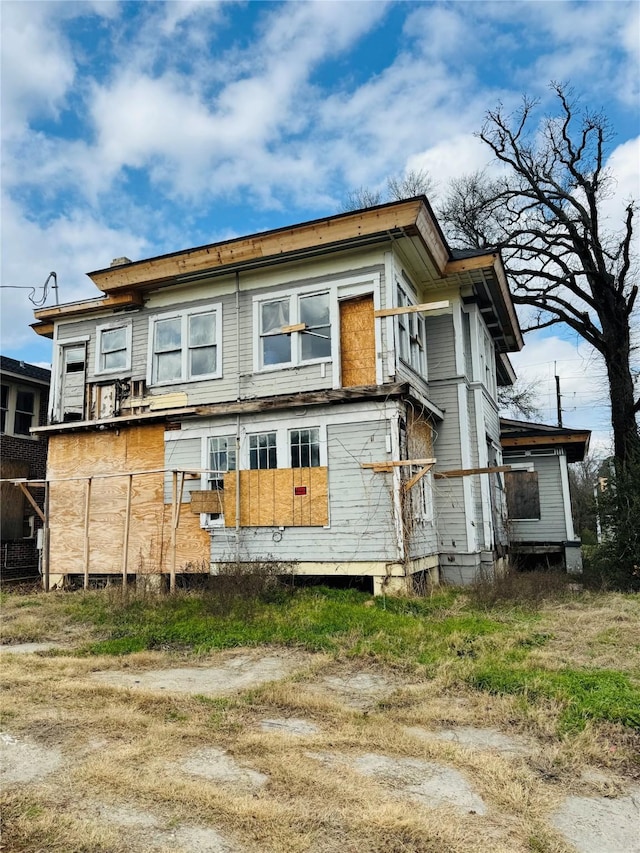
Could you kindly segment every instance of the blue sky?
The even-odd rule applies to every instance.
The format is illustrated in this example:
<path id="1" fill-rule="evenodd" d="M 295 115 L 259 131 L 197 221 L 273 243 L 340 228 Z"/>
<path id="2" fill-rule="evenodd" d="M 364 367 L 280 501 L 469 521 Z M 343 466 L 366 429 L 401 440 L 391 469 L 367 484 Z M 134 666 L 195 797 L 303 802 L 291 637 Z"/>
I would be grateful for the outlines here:
<path id="1" fill-rule="evenodd" d="M 50 361 L 50 342 L 38 339 L 27 326 L 33 320 L 27 290 L 11 288 L 39 287 L 52 269 L 57 273 L 63 303 L 99 295 L 85 274 L 123 255 L 136 259 L 335 213 L 348 191 L 359 186 L 382 187 L 388 176 L 423 167 L 436 178 L 435 206 L 449 179 L 489 163 L 489 153 L 474 136 L 486 110 L 500 101 L 515 108 L 524 91 L 550 105 L 549 80 L 570 81 L 586 103 L 606 110 L 616 131 L 609 162 L 617 181 L 606 211 L 613 228 L 630 196 L 640 197 L 639 160 L 640 3 L 632 2 L 455 2 L 451 3 L 317 2 L 30 2 L 2 2 L 2 353 L 37 363 Z M 513 358 L 517 369 L 528 377 L 539 376 L 543 416 L 552 419 L 554 359 L 562 379 L 567 423 L 595 428 L 599 442 L 606 442 L 607 417 L 601 365 L 584 344 L 556 329 L 528 339 L 523 353 Z"/>

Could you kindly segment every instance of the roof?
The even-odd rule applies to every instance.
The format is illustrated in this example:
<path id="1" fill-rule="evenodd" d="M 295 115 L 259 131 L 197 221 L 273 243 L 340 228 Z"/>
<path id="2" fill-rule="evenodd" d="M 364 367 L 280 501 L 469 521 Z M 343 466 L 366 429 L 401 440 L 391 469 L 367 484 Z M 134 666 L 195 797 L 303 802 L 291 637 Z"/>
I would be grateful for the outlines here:
<path id="1" fill-rule="evenodd" d="M 39 322 L 33 326 L 37 332 L 49 336 L 52 322 L 62 316 L 78 316 L 110 308 L 140 305 L 143 292 L 168 286 L 291 262 L 390 241 L 406 246 L 424 271 L 424 285 L 450 281 L 473 290 L 500 351 L 516 351 L 523 346 L 522 335 L 509 289 L 500 253 L 496 249 L 451 251 L 425 195 L 335 215 L 133 262 L 120 258 L 113 266 L 91 272 L 89 276 L 104 296 L 89 302 L 39 309 L 34 313 Z"/>
<path id="2" fill-rule="evenodd" d="M 568 461 L 573 462 L 582 461 L 588 451 L 591 430 L 579 430 L 544 424 L 501 418 L 500 423 L 501 444 L 504 449 L 552 449 L 561 447 L 565 449 Z"/>
<path id="3" fill-rule="evenodd" d="M 5 356 L 0 356 L 0 373 L 35 381 L 39 384 L 43 384 L 50 385 L 51 371 L 47 369 Z"/>

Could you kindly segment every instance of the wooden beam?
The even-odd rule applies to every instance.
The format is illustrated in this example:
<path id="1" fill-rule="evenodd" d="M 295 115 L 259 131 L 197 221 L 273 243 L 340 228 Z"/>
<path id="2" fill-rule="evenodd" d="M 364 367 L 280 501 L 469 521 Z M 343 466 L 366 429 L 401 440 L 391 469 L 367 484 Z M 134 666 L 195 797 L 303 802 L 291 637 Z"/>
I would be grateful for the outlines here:
<path id="1" fill-rule="evenodd" d="M 132 492 L 132 486 L 133 474 L 128 475 L 124 531 L 123 540 L 122 569 L 122 581 L 123 591 L 126 590 L 127 582 L 128 556 L 129 535 L 130 527 Z"/>
<path id="2" fill-rule="evenodd" d="M 50 321 L 45 322 L 38 322 L 30 324 L 35 333 L 41 336 L 48 338 L 52 338 L 54 333 L 54 323 Z"/>
<path id="3" fill-rule="evenodd" d="M 445 275 L 453 275 L 462 272 L 466 272 L 481 269 L 493 268 L 497 254 L 495 253 L 484 253 L 484 254 L 462 259 L 451 260 L 446 264 L 445 271 Z"/>
<path id="4" fill-rule="evenodd" d="M 589 433 L 581 432 L 576 432 L 568 435 L 555 435 L 527 437 L 515 437 L 511 438 L 507 436 L 501 437 L 500 442 L 503 447 L 512 447 L 550 445 L 558 445 L 574 443 L 583 443 L 589 438 Z"/>
<path id="5" fill-rule="evenodd" d="M 431 468 L 433 467 L 433 463 L 426 465 L 419 471 L 415 474 L 407 481 L 403 485 L 403 490 L 407 492 L 422 479 L 423 476 L 428 473 Z"/>
<path id="6" fill-rule="evenodd" d="M 498 466 L 482 467 L 466 469 L 457 469 L 446 471 L 437 471 L 434 475 L 436 479 L 442 479 L 469 476 L 479 474 L 504 472 L 512 470 L 510 465 L 504 465 L 502 466 Z"/>
<path id="7" fill-rule="evenodd" d="M 416 233 L 416 222 L 425 203 L 419 198 L 372 208 L 348 213 L 209 245 L 89 273 L 90 277 L 100 290 L 110 293 L 142 286 L 169 284 L 180 276 L 190 276 L 254 262 L 269 264 L 269 259 L 282 260 L 283 256 L 309 251 L 378 235 L 385 240 L 389 232 L 400 230 L 405 233 Z"/>
<path id="8" fill-rule="evenodd" d="M 282 327 L 280 331 L 283 334 L 289 334 L 295 332 L 304 331 L 307 327 L 307 323 L 296 323 L 298 324 L 287 325 Z"/>
<path id="9" fill-rule="evenodd" d="M 430 303 L 392 308 L 379 309 L 374 311 L 374 317 L 384 317 L 400 315 L 411 313 L 420 312 L 433 311 L 448 308 L 451 303 L 447 300 L 443 300 Z"/>
<path id="10" fill-rule="evenodd" d="M 129 291 L 112 295 L 108 295 L 95 299 L 44 308 L 34 311 L 34 315 L 38 321 L 52 321 L 59 318 L 66 318 L 107 309 L 142 305 L 142 295 L 134 291 Z"/>
<path id="11" fill-rule="evenodd" d="M 84 578 L 84 582 L 83 586 L 86 591 L 89 587 L 89 574 L 90 552 L 90 541 L 89 537 L 90 517 L 90 507 L 92 483 L 92 478 L 88 477 L 86 485 L 85 498 L 84 533 L 84 552 L 83 556 Z"/>
<path id="12" fill-rule="evenodd" d="M 387 468 L 431 465 L 435 464 L 437 460 L 434 458 L 421 458 L 423 459 L 401 460 L 384 460 L 380 462 L 361 463 L 361 467 L 367 469 Z"/>
<path id="13" fill-rule="evenodd" d="M 23 482 L 17 481 L 16 483 L 24 494 L 27 499 L 43 523 L 45 522 L 45 516 L 43 512 L 35 501 L 29 490 Z"/>

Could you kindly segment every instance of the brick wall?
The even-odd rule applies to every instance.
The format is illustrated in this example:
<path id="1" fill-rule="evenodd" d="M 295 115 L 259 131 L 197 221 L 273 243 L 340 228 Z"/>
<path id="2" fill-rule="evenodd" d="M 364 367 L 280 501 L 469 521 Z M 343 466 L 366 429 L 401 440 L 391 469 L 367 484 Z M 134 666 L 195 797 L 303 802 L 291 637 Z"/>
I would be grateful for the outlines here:
<path id="1" fill-rule="evenodd" d="M 36 546 L 37 531 L 43 524 L 25 497 L 24 502 L 24 517 L 35 516 L 34 538 L 30 539 L 16 539 L 8 540 L 2 539 L 0 557 L 0 576 L 2 580 L 35 577 L 38 572 L 38 552 Z M 2 459 L 21 461 L 28 465 L 28 480 L 42 480 L 46 478 L 47 450 L 48 439 L 44 436 L 33 438 L 23 438 L 3 434 L 1 441 Z M 45 425 L 47 416 L 47 394 L 41 391 L 41 399 L 39 425 Z M 30 491 L 40 508 L 44 509 L 44 488 L 34 488 Z"/>

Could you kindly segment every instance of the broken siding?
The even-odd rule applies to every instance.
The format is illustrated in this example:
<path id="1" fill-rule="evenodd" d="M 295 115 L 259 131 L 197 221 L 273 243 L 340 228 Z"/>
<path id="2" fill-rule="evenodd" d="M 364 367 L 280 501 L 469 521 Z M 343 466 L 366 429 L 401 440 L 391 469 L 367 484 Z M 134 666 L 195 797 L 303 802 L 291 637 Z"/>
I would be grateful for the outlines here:
<path id="1" fill-rule="evenodd" d="M 510 536 L 513 541 L 537 542 L 563 542 L 566 538 L 566 526 L 560 464 L 560 459 L 557 455 L 539 456 L 512 456 L 504 451 L 504 464 L 532 464 L 538 475 L 538 481 L 540 508 L 540 520 L 525 520 L 509 519 Z"/>

